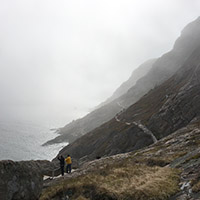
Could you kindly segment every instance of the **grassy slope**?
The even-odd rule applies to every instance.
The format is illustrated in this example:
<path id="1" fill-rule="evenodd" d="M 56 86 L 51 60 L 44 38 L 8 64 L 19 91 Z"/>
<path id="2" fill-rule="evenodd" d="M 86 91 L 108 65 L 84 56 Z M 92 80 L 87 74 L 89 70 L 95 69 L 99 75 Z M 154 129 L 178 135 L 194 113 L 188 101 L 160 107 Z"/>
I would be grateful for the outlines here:
<path id="1" fill-rule="evenodd" d="M 84 173 L 59 181 L 44 190 L 40 200 L 57 199 L 62 199 L 62 197 L 68 195 L 72 199 L 119 199 L 148 200 L 154 199 L 161 200 L 168 199 L 173 195 L 178 193 L 180 189 L 179 185 L 179 181 L 181 181 L 182 175 L 186 171 L 190 174 L 200 167 L 200 158 L 198 147 L 200 150 L 200 131 L 199 122 L 190 125 L 161 140 L 157 143 L 141 150 L 136 151 L 111 157 L 107 157 L 85 164 L 80 171 L 84 171 Z M 200 189 L 200 174 L 199 169 L 191 179 L 192 187 L 194 193 L 198 193 Z"/>
<path id="2" fill-rule="evenodd" d="M 173 169 L 169 168 L 153 167 L 149 167 L 145 165 L 125 165 L 125 163 L 122 167 L 118 166 L 111 166 L 105 170 L 96 171 L 92 173 L 71 180 L 61 181 L 58 185 L 48 189 L 45 193 L 41 198 L 41 200 L 46 200 L 50 199 L 54 196 L 58 196 L 62 197 L 63 193 L 64 189 L 69 196 L 71 196 L 71 199 L 76 199 L 80 197 L 87 199 L 152 199 L 165 199 L 171 195 L 178 191 L 178 180 L 179 182 L 178 170 Z"/>

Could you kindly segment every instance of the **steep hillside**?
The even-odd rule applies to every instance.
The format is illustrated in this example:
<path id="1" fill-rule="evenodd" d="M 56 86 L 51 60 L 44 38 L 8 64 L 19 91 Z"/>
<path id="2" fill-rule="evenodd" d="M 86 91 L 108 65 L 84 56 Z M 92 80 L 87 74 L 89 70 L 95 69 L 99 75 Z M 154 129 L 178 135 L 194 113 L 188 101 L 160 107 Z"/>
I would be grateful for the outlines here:
<path id="1" fill-rule="evenodd" d="M 134 86 L 128 90 L 128 92 L 120 97 L 92 112 L 86 116 L 69 124 L 60 130 L 60 136 L 53 140 L 48 142 L 48 144 L 65 141 L 66 140 L 70 142 L 90 131 L 101 125 L 116 115 L 122 108 L 122 107 L 126 108 L 130 106 L 136 102 L 144 95 L 149 91 L 155 87 L 159 85 L 171 77 L 185 62 L 189 58 L 191 54 L 198 46 L 200 42 L 200 17 L 198 19 L 186 26 L 177 40 L 172 50 L 156 60 L 151 69 L 145 76 L 138 80 Z"/>
<path id="2" fill-rule="evenodd" d="M 93 131 L 83 136 L 71 144 L 65 147 L 60 153 L 64 155 L 69 153 L 76 159 L 81 159 L 91 160 L 98 156 L 112 155 L 114 154 L 126 152 L 141 148 L 155 142 L 153 138 L 159 139 L 189 124 L 193 120 L 200 117 L 200 83 L 199 79 L 200 75 L 200 46 L 193 51 L 179 70 L 169 79 L 159 86 L 152 90 L 137 102 L 108 122 L 97 128 Z"/>
<path id="3" fill-rule="evenodd" d="M 126 107 L 128 106 L 126 105 L 131 105 L 134 103 L 146 93 L 150 90 L 164 82 L 166 80 L 174 74 L 185 62 L 191 54 L 200 44 L 200 17 L 193 22 L 192 22 L 185 27 L 181 33 L 181 35 L 176 41 L 172 50 L 164 55 L 158 59 L 156 61 L 149 72 L 148 71 L 147 75 L 138 80 L 137 84 L 128 91 L 127 94 L 123 95 L 119 100 L 120 103 Z"/>
<path id="4" fill-rule="evenodd" d="M 132 86 L 134 86 L 138 79 L 139 79 L 147 73 L 150 69 L 155 61 L 155 59 L 152 59 L 145 62 L 145 63 L 141 65 L 132 73 L 131 77 L 118 88 L 111 97 L 100 105 L 93 111 L 84 117 L 80 119 L 74 121 L 65 126 L 65 127 L 61 128 L 59 132 L 60 136 L 46 143 L 49 144 L 63 142 L 63 141 L 72 142 L 79 137 L 92 130 L 109 120 L 113 118 L 121 109 L 121 106 L 115 101 L 113 100 L 115 99 L 127 92 Z"/>
<path id="5" fill-rule="evenodd" d="M 155 144 L 140 150 L 108 157 L 106 157 L 83 164 L 81 168 L 69 175 L 68 174 L 63 178 L 57 179 L 54 181 L 44 183 L 45 188 L 39 200 L 46 200 L 50 199 L 55 200 L 63 199 L 65 197 L 72 200 L 74 199 L 79 200 L 97 200 L 101 199 L 118 200 L 147 200 L 187 200 L 200 200 L 200 141 L 200 120 L 196 120 L 186 127 L 185 127 L 162 139 Z"/>

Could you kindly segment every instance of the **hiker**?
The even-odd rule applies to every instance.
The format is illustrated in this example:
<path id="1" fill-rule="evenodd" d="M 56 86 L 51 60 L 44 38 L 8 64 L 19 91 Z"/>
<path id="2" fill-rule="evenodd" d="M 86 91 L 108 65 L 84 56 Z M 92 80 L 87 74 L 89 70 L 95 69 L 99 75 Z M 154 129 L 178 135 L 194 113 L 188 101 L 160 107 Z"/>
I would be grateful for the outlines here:
<path id="1" fill-rule="evenodd" d="M 67 173 L 71 173 L 71 165 L 72 163 L 70 155 L 69 154 L 65 160 L 67 165 L 66 167 L 66 171 Z"/>
<path id="2" fill-rule="evenodd" d="M 62 176 L 64 176 L 64 172 L 65 160 L 63 156 L 61 155 L 62 156 L 58 156 L 58 160 L 60 161 L 60 167 Z"/>

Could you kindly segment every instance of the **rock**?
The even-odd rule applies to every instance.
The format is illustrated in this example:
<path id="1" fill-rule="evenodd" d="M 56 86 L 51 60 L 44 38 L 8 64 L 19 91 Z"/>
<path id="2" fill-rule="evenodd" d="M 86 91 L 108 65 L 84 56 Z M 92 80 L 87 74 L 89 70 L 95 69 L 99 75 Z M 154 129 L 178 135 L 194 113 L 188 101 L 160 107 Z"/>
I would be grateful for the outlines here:
<path id="1" fill-rule="evenodd" d="M 43 184 L 43 176 L 42 171 L 38 163 L 34 161 L 27 161 L 15 162 L 10 160 L 6 160 L 4 161 L 0 161 L 0 199 L 3 200 L 24 200 L 22 199 L 30 200 L 34 200 L 38 199 L 41 193 Z"/>
<path id="2" fill-rule="evenodd" d="M 59 166 L 60 165 L 56 166 L 55 163 L 51 162 L 47 160 L 38 160 L 33 162 L 37 163 L 42 171 L 42 174 L 48 176 L 52 176 L 52 172 L 57 170 L 54 170 L 58 168 L 60 169 Z M 59 174 L 60 172 L 60 171 L 59 169 Z"/>

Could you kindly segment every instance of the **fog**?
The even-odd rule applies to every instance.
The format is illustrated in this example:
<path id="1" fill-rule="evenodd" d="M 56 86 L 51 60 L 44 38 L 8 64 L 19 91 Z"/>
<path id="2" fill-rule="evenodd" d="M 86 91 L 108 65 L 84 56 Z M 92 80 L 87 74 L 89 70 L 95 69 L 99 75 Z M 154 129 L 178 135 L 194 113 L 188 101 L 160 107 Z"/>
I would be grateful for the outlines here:
<path id="1" fill-rule="evenodd" d="M 61 126 L 72 120 L 87 114 L 90 110 L 109 97 L 120 84 L 127 79 L 138 65 L 150 58 L 158 57 L 172 48 L 174 42 L 184 27 L 199 16 L 200 10 L 200 0 L 194 0 L 127 0 L 56 0 L 0 0 L 0 94 L 0 119 L 9 118 L 38 121 L 56 126 Z"/>

